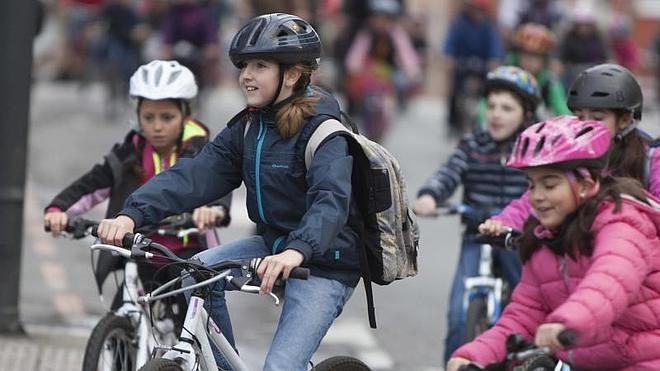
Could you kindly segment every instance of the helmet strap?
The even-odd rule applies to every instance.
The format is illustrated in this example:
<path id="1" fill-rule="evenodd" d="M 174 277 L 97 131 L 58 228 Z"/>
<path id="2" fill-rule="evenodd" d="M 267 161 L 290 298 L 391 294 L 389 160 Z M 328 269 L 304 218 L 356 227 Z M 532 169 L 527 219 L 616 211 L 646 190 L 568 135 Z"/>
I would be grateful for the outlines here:
<path id="1" fill-rule="evenodd" d="M 637 128 L 638 124 L 638 122 L 634 120 L 631 120 L 631 122 L 627 127 L 620 131 L 616 133 L 614 139 L 615 143 L 617 143 L 621 142 L 624 138 L 626 136 Z"/>
<path id="2" fill-rule="evenodd" d="M 279 77 L 278 86 L 275 93 L 274 97 L 268 105 L 270 107 L 272 107 L 275 103 L 281 92 L 283 85 L 284 76 L 285 70 L 285 64 L 281 63 L 279 63 Z"/>

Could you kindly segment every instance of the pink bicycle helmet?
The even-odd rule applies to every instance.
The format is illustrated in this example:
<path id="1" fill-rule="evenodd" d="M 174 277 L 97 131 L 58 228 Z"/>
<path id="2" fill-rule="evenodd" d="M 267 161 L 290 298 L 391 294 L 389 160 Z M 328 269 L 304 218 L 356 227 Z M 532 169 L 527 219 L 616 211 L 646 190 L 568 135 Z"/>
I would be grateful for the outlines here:
<path id="1" fill-rule="evenodd" d="M 608 128 L 598 121 L 582 121 L 573 116 L 559 116 L 533 125 L 522 132 L 517 140 L 507 166 L 517 168 L 526 168 L 551 165 L 555 167 L 570 169 L 581 167 L 595 169 L 601 169 L 607 167 L 608 157 L 608 151 L 611 140 L 611 134 Z"/>

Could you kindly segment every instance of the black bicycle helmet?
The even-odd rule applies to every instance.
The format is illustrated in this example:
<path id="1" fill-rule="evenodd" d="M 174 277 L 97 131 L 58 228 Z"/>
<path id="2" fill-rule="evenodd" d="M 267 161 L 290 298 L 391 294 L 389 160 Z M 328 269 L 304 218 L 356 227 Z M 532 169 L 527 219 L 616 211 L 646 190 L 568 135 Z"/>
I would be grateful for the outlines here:
<path id="1" fill-rule="evenodd" d="M 640 85 L 634 76 L 628 69 L 616 64 L 602 64 L 590 68 L 580 73 L 570 87 L 566 105 L 572 110 L 580 108 L 600 108 L 613 110 L 618 109 L 623 109 L 631 112 L 635 120 L 642 120 L 643 97 Z"/>
<path id="2" fill-rule="evenodd" d="M 321 53 L 321 42 L 317 33 L 309 23 L 296 16 L 283 13 L 273 13 L 256 17 L 252 19 L 236 33 L 231 42 L 229 56 L 233 64 L 239 68 L 245 59 L 256 58 L 262 58 L 271 59 L 282 64 L 307 63 L 316 69 Z"/>

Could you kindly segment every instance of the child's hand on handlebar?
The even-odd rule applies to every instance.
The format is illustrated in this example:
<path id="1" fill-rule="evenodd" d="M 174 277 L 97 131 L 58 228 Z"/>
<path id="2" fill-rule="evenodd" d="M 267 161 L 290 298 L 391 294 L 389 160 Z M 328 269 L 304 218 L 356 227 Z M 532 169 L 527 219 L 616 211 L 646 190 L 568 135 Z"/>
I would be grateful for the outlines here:
<path id="1" fill-rule="evenodd" d="M 416 215 L 423 216 L 429 216 L 434 214 L 437 208 L 437 204 L 433 196 L 425 194 L 417 198 L 414 205 L 413 210 Z"/>
<path id="2" fill-rule="evenodd" d="M 121 215 L 113 219 L 106 219 L 102 220 L 98 227 L 97 232 L 98 238 L 100 238 L 103 243 L 121 247 L 123 238 L 126 233 L 134 233 L 135 224 L 133 220 L 127 216 Z"/>
<path id="3" fill-rule="evenodd" d="M 559 335 L 567 329 L 563 324 L 559 323 L 546 323 L 539 326 L 536 331 L 535 340 L 535 345 L 538 347 L 547 347 L 553 353 L 563 350 L 564 346 L 560 343 L 559 339 Z"/>
<path id="4" fill-rule="evenodd" d="M 488 236 L 498 236 L 503 233 L 507 233 L 510 229 L 509 227 L 504 225 L 501 221 L 491 219 L 487 219 L 484 223 L 480 224 L 478 228 L 480 234 Z"/>
<path id="5" fill-rule="evenodd" d="M 447 364 L 446 371 L 457 371 L 463 366 L 469 365 L 472 362 L 464 358 L 455 357 L 451 357 L 453 358 L 450 358 Z"/>
<path id="6" fill-rule="evenodd" d="M 195 225 L 198 229 L 210 229 L 215 227 L 218 221 L 224 220 L 227 216 L 224 207 L 215 207 L 203 206 L 194 210 L 192 214 L 192 218 Z"/>
<path id="7" fill-rule="evenodd" d="M 259 265 L 257 269 L 257 273 L 261 280 L 260 294 L 268 294 L 271 292 L 275 282 L 281 275 L 285 281 L 288 277 L 292 269 L 301 265 L 304 259 L 302 253 L 292 249 L 287 249 L 280 253 L 264 258 Z"/>
<path id="8" fill-rule="evenodd" d="M 68 216 L 65 212 L 59 211 L 52 211 L 46 213 L 44 217 L 44 227 L 52 233 L 53 237 L 59 236 L 65 229 L 67 225 L 68 221 Z"/>

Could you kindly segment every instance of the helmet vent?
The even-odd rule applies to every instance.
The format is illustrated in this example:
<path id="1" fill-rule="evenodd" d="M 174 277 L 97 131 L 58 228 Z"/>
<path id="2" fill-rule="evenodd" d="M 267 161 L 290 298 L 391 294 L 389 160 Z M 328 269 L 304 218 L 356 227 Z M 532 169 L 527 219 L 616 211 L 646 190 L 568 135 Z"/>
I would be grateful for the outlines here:
<path id="1" fill-rule="evenodd" d="M 167 82 L 167 85 L 171 84 L 175 81 L 176 81 L 179 76 L 181 73 L 180 69 L 179 71 L 176 71 L 171 74 Z"/>
<path id="2" fill-rule="evenodd" d="M 529 138 L 525 138 L 523 142 L 523 144 L 520 151 L 521 157 L 524 157 L 527 152 L 527 150 L 529 146 Z"/>
<path id="3" fill-rule="evenodd" d="M 578 94 L 579 93 L 575 90 L 570 90 L 569 93 L 570 96 L 577 96 Z"/>
<path id="4" fill-rule="evenodd" d="M 160 65 L 159 65 L 155 72 L 155 76 L 154 81 L 156 84 L 157 85 L 159 84 L 162 76 L 163 70 L 162 66 Z"/>
<path id="5" fill-rule="evenodd" d="M 606 97 L 610 95 L 611 94 L 607 92 L 603 92 L 598 91 L 594 92 L 593 92 L 591 96 L 593 97 L 600 98 Z"/>
<path id="6" fill-rule="evenodd" d="M 556 135 L 551 141 L 551 145 L 554 146 L 561 137 L 561 135 Z"/>
<path id="7" fill-rule="evenodd" d="M 543 123 L 536 129 L 535 133 L 539 133 L 545 126 L 546 125 L 545 122 Z"/>
<path id="8" fill-rule="evenodd" d="M 143 68 L 142 70 L 141 68 L 142 74 L 142 79 L 144 84 L 148 84 L 149 79 L 148 76 L 148 70 Z"/>
<path id="9" fill-rule="evenodd" d="M 262 32 L 266 22 L 267 21 L 263 18 L 259 20 L 259 23 L 254 31 L 250 40 L 248 44 L 252 46 L 255 45 L 258 39 Z"/>
<path id="10" fill-rule="evenodd" d="M 543 148 L 545 141 L 546 137 L 544 136 L 542 136 L 540 140 L 537 144 L 534 149 L 534 156 L 537 156 Z"/>
<path id="11" fill-rule="evenodd" d="M 587 127 L 586 127 L 578 132 L 575 136 L 575 139 L 579 138 L 579 137 L 584 135 L 593 130 L 593 127 L 591 126 Z"/>

